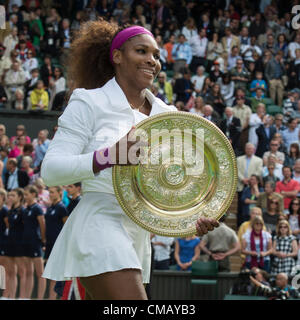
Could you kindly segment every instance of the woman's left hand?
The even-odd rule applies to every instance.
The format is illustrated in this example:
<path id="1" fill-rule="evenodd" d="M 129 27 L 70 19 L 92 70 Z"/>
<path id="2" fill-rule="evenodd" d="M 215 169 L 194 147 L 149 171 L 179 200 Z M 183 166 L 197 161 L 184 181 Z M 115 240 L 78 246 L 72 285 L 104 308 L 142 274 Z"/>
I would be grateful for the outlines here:
<path id="1" fill-rule="evenodd" d="M 201 217 L 197 220 L 196 224 L 197 234 L 198 236 L 202 236 L 210 231 L 212 231 L 214 228 L 219 226 L 219 222 L 217 220 L 210 218 Z"/>

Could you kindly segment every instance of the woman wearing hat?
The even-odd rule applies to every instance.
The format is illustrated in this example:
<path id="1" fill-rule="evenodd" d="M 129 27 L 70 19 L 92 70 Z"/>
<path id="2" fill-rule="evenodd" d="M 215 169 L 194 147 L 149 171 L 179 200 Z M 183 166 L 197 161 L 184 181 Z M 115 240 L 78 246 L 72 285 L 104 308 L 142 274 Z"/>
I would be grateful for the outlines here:
<path id="1" fill-rule="evenodd" d="M 86 289 L 86 299 L 147 299 L 143 283 L 149 283 L 151 254 L 150 243 L 150 234 L 132 222 L 122 210 L 115 196 L 112 184 L 111 157 L 115 154 L 117 164 L 121 158 L 120 140 L 133 132 L 132 127 L 149 116 L 176 109 L 157 98 L 146 88 L 150 87 L 160 70 L 159 49 L 151 33 L 142 27 L 133 26 L 122 30 L 117 25 L 102 21 L 85 23 L 71 46 L 69 61 L 69 76 L 74 82 L 73 91 L 67 107 L 58 121 L 58 129 L 44 158 L 41 171 L 43 179 L 48 186 L 65 185 L 81 181 L 83 194 L 82 199 L 69 217 L 57 239 L 45 268 L 44 277 L 54 280 L 67 280 L 73 277 L 80 277 L 80 281 Z M 204 218 L 198 220 L 197 229 L 201 236 L 218 225 L 217 221 Z M 127 142 L 128 149 L 133 143 Z M 127 152 L 123 155 L 127 160 Z"/>

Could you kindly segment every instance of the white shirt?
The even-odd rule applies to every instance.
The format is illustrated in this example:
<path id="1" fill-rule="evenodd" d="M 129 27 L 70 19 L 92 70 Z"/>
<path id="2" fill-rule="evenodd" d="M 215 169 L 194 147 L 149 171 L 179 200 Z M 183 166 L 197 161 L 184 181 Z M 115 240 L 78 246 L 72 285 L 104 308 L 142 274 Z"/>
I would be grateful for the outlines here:
<path id="1" fill-rule="evenodd" d="M 18 174 L 17 176 L 18 169 L 16 168 L 14 172 L 9 175 L 7 186 L 7 189 L 10 190 L 17 188 L 19 188 L 18 179 Z"/>
<path id="2" fill-rule="evenodd" d="M 170 258 L 171 248 L 172 243 L 174 242 L 174 238 L 170 237 L 167 237 L 156 235 L 151 239 L 152 243 L 155 242 L 161 242 L 165 244 L 165 246 L 159 245 L 153 245 L 154 249 L 154 260 L 157 261 L 161 261 L 166 260 Z"/>
<path id="3" fill-rule="evenodd" d="M 112 182 L 112 168 L 108 168 L 95 175 L 93 171 L 93 156 L 95 150 L 107 148 L 112 146 L 128 133 L 136 122 L 136 117 L 124 93 L 114 78 L 100 88 L 88 90 L 80 88 L 74 90 L 70 98 L 69 103 L 64 112 L 58 119 L 58 129 L 48 148 L 42 163 L 41 171 L 41 175 L 47 186 L 66 185 L 82 181 L 82 193 L 89 191 L 94 192 L 102 192 L 114 194 Z M 173 106 L 166 105 L 163 101 L 156 97 L 148 90 L 146 90 L 146 96 L 148 100 L 152 105 L 150 116 L 164 112 L 174 111 L 178 110 Z"/>
<path id="4" fill-rule="evenodd" d="M 204 81 L 206 77 L 205 75 L 201 76 L 195 75 L 193 77 L 192 75 L 191 81 L 194 85 L 194 88 L 197 90 L 202 90 L 202 89 L 204 82 Z"/>
<path id="5" fill-rule="evenodd" d="M 192 50 L 192 55 L 198 57 L 205 57 L 208 43 L 208 39 L 206 37 L 202 38 L 201 39 L 199 35 L 197 35 L 190 38 L 192 39 L 188 40 Z"/>
<path id="6" fill-rule="evenodd" d="M 292 58 L 293 59 L 297 58 L 296 57 L 296 54 L 295 53 L 296 49 L 300 49 L 300 44 L 296 42 L 291 42 L 288 47 L 289 52 L 290 50 L 290 54 Z"/>

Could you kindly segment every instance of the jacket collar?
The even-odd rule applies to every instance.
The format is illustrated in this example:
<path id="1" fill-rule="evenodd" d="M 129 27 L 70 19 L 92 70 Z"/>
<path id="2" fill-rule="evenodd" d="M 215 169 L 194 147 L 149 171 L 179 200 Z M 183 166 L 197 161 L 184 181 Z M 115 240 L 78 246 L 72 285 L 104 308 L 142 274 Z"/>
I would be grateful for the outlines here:
<path id="1" fill-rule="evenodd" d="M 127 110 L 131 112 L 133 111 L 123 91 L 119 85 L 114 77 L 106 83 L 103 87 L 103 91 L 104 91 L 112 106 L 115 111 Z M 150 111 L 150 116 L 154 115 L 158 113 L 170 111 L 167 105 L 160 99 L 155 97 L 149 89 L 146 89 L 146 97 L 152 106 L 151 113 Z"/>

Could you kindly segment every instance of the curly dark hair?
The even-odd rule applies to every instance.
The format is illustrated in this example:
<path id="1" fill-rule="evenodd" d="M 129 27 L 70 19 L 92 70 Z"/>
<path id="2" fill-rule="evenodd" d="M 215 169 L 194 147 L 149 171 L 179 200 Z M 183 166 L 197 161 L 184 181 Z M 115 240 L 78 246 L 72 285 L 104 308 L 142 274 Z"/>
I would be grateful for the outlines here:
<path id="1" fill-rule="evenodd" d="M 115 75 L 114 69 L 109 59 L 109 53 L 112 40 L 114 37 L 121 29 L 117 24 L 108 22 L 102 19 L 95 21 L 84 22 L 74 36 L 66 62 L 68 79 L 71 80 L 70 93 L 76 88 L 94 89 L 102 86 Z"/>

